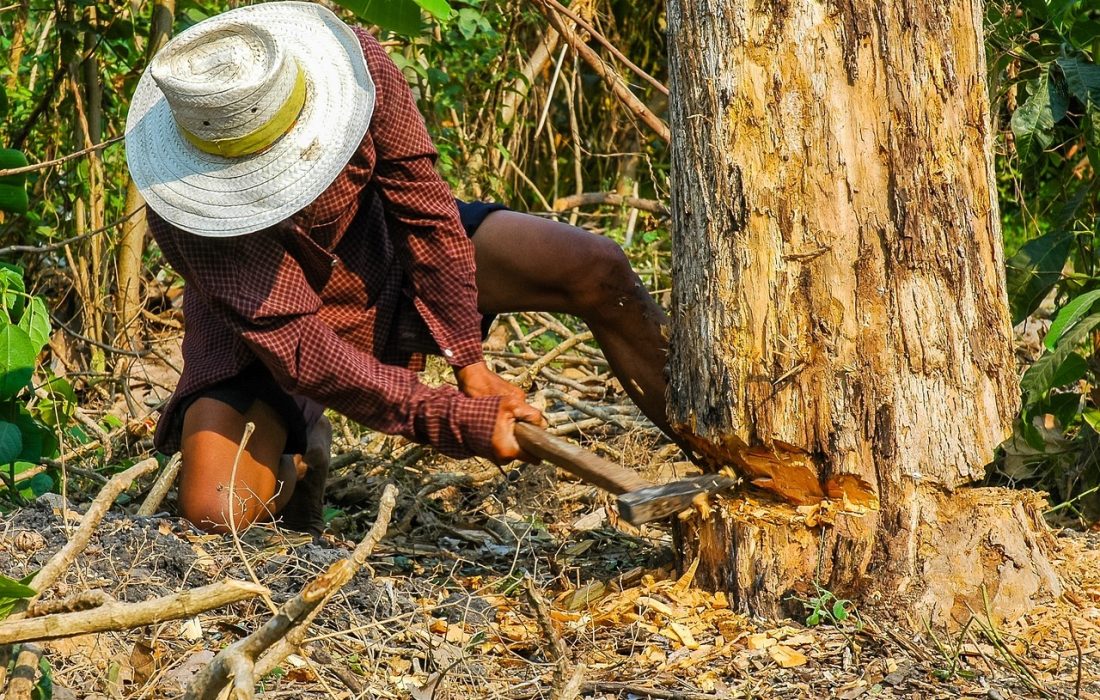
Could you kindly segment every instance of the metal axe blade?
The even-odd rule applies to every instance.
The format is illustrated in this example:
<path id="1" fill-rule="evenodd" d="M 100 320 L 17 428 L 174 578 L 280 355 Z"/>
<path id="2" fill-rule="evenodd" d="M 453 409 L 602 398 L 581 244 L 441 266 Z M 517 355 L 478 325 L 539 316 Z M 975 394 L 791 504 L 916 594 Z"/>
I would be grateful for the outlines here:
<path id="1" fill-rule="evenodd" d="M 622 518 L 634 525 L 638 525 L 672 516 L 689 507 L 696 496 L 702 493 L 714 493 L 735 487 L 737 480 L 716 474 L 707 474 L 630 491 L 619 495 L 617 499 L 619 513 Z"/>

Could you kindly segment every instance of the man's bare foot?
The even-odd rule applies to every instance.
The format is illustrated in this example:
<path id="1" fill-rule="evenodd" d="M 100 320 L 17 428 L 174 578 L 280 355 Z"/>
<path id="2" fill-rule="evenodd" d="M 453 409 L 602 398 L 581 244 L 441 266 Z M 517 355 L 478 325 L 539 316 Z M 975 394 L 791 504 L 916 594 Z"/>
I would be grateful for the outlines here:
<path id="1" fill-rule="evenodd" d="M 329 420 L 322 415 L 310 429 L 307 438 L 307 449 L 304 455 L 284 456 L 284 459 L 292 459 L 299 478 L 291 498 L 280 514 L 283 527 L 320 536 L 325 531 L 324 512 L 324 494 L 331 457 L 332 433 L 332 426 Z"/>

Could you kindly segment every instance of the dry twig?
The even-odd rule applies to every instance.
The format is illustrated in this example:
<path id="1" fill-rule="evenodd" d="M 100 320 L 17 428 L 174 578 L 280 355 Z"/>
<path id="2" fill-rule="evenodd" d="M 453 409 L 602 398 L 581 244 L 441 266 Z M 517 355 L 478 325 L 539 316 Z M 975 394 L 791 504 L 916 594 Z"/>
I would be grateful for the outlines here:
<path id="1" fill-rule="evenodd" d="M 525 582 L 525 593 L 535 613 L 540 629 L 550 642 L 548 652 L 555 665 L 551 695 L 551 700 L 573 700 L 579 696 L 584 677 L 585 665 L 571 662 L 566 645 L 554 626 L 550 614 L 549 607 L 537 590 L 532 579 L 528 577 Z"/>
<path id="2" fill-rule="evenodd" d="M 557 11 L 551 5 L 540 2 L 535 4 L 558 32 L 578 55 L 585 60 L 608 85 L 614 94 L 629 110 L 633 114 L 648 126 L 666 143 L 670 142 L 670 133 L 668 125 L 658 117 L 632 92 L 618 73 L 604 62 L 595 51 L 586 45 L 574 30 L 565 23 Z"/>
<path id="3" fill-rule="evenodd" d="M 636 210 L 644 211 L 668 217 L 669 211 L 666 205 L 656 200 L 646 199 L 609 192 L 588 192 L 558 198 L 553 203 L 554 211 L 563 211 L 590 205 L 599 205 L 626 206 Z"/>
<path id="4" fill-rule="evenodd" d="M 349 557 L 335 563 L 323 574 L 306 585 L 301 592 L 282 606 L 277 614 L 255 632 L 224 649 L 195 678 L 185 694 L 185 700 L 211 700 L 218 697 L 227 683 L 233 683 L 228 697 L 234 700 L 254 697 L 255 679 L 271 671 L 300 645 L 314 616 L 355 574 L 367 560 L 377 543 L 385 534 L 396 502 L 397 488 L 388 484 L 380 500 L 378 516 L 374 525 Z"/>
<path id="5" fill-rule="evenodd" d="M 156 513 L 168 492 L 174 483 L 179 471 L 181 460 L 181 455 L 178 451 L 169 460 L 136 513 L 139 516 L 150 516 Z"/>

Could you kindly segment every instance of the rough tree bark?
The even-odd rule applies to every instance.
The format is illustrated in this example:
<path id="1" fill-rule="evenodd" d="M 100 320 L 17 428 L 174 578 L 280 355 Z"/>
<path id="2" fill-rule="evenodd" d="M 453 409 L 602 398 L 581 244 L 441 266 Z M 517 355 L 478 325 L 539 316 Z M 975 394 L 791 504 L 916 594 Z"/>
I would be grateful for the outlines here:
<path id="1" fill-rule="evenodd" d="M 700 558 L 699 580 L 731 592 L 743 610 L 778 616 L 791 596 L 821 585 L 944 625 L 983 610 L 983 587 L 996 617 L 1015 617 L 1041 597 L 1059 592 L 1059 579 L 1046 555 L 1041 499 L 1032 494 L 962 487 L 981 479 L 1017 408 L 1018 394 L 1004 284 L 1002 247 L 993 177 L 980 2 L 898 4 L 884 0 L 798 0 L 746 3 L 729 0 L 668 0 L 673 171 L 674 277 L 670 410 L 672 422 L 733 454 L 750 444 L 811 465 L 819 477 L 852 473 L 872 484 L 882 508 L 862 517 L 839 515 L 823 526 L 793 507 L 746 498 L 725 500 L 706 521 L 696 517 L 682 526 L 684 556 Z"/>

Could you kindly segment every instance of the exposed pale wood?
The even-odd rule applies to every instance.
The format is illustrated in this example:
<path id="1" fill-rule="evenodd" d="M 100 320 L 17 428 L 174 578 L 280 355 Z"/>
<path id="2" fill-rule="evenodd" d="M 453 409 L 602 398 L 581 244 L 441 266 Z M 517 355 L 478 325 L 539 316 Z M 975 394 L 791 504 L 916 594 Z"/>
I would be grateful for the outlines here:
<path id="1" fill-rule="evenodd" d="M 188 618 L 200 613 L 268 593 L 266 587 L 250 582 L 227 579 L 216 583 L 137 603 L 125 603 L 111 602 L 89 610 L 55 614 L 0 623 L 0 644 L 10 644 L 29 640 L 40 641 L 111 630 L 124 630 L 171 620 Z"/>
<path id="2" fill-rule="evenodd" d="M 812 580 L 838 591 L 914 601 L 920 612 L 944 621 L 952 616 L 950 584 L 970 585 L 938 576 L 937 562 L 963 562 L 965 548 L 974 544 L 964 531 L 947 530 L 940 541 L 927 539 L 927 519 L 933 514 L 954 523 L 962 508 L 945 495 L 982 478 L 998 444 L 1009 434 L 1019 397 L 1005 292 L 1002 244 L 993 178 L 981 6 L 977 0 L 916 5 L 873 0 L 747 4 L 724 0 L 672 0 L 668 3 L 672 132 L 673 324 L 670 359 L 670 421 L 731 460 L 747 446 L 770 445 L 780 458 L 803 453 L 818 477 L 850 473 L 875 486 L 881 512 L 841 522 L 822 536 L 788 531 L 748 520 L 685 533 L 686 549 L 705 552 L 700 579 L 732 588 L 742 608 L 777 614 L 791 585 Z M 1036 601 L 1057 591 L 1042 554 L 1042 524 L 1035 520 L 1035 535 L 1022 525 L 1002 531 L 1007 549 L 1028 557 L 1020 561 L 992 551 L 973 575 L 985 582 L 1004 611 L 1020 610 L 1014 591 L 1028 589 Z M 972 501 L 974 522 L 1028 522 L 1013 503 L 981 498 Z M 1015 565 L 1028 569 L 1037 586 L 1008 585 Z"/>
<path id="3" fill-rule="evenodd" d="M 840 595 L 862 595 L 861 605 L 882 615 L 899 618 L 918 630 L 926 619 L 938 628 L 962 626 L 974 613 L 984 614 L 983 590 L 989 594 L 996 622 L 1018 618 L 1033 608 L 1037 600 L 1061 594 L 1061 583 L 1050 556 L 1052 536 L 1041 522 L 1045 502 L 1033 492 L 991 488 L 967 488 L 950 495 L 933 489 L 917 489 L 910 495 L 917 516 L 910 569 L 904 578 L 888 580 L 894 586 L 888 589 L 873 571 L 867 571 L 857 587 L 835 590 Z M 737 610 L 773 618 L 806 615 L 796 597 L 813 597 L 815 581 L 827 587 L 833 580 L 845 578 L 862 566 L 845 540 L 877 517 L 842 514 L 820 517 L 818 513 L 748 497 L 714 500 L 712 517 L 704 521 L 695 516 L 679 523 L 686 561 L 700 560 L 695 579 L 704 587 L 729 591 Z"/>

